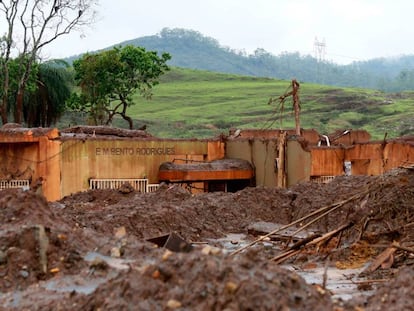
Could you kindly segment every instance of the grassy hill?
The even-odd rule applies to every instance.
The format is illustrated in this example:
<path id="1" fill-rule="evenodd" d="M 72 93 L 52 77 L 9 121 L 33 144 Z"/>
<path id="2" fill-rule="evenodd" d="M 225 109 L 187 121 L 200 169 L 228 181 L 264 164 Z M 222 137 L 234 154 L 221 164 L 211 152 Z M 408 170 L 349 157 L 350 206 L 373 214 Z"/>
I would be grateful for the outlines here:
<path id="1" fill-rule="evenodd" d="M 290 80 L 279 80 L 268 78 L 260 78 L 178 68 L 174 68 L 162 78 L 161 83 L 154 88 L 154 97 L 150 100 L 145 100 L 137 94 L 133 97 L 137 104 L 129 108 L 129 115 L 133 117 L 136 128 L 146 123 L 148 132 L 158 137 L 173 138 L 199 138 L 212 137 L 221 133 L 227 134 L 230 127 L 263 129 L 272 128 L 294 128 L 294 118 L 292 112 L 292 100 L 285 102 L 285 112 L 282 117 L 275 105 L 268 105 L 269 98 L 279 96 L 285 93 L 290 84 Z M 367 129 L 375 139 L 382 139 L 387 131 L 389 137 L 395 137 L 414 132 L 414 92 L 407 92 L 392 94 L 366 89 L 332 87 L 301 82 L 300 90 L 301 112 L 301 128 L 315 128 L 322 134 L 332 132 L 337 129 Z M 117 119 L 114 125 L 123 127 L 127 126 L 126 122 Z"/>
<path id="2" fill-rule="evenodd" d="M 346 65 L 338 65 L 328 61 L 321 62 L 310 55 L 302 55 L 297 52 L 286 52 L 276 56 L 260 48 L 256 49 L 252 54 L 248 55 L 241 51 L 235 51 L 230 48 L 221 46 L 217 40 L 192 30 L 180 29 L 171 29 L 165 28 L 159 34 L 137 38 L 119 43 L 113 46 L 122 46 L 129 45 L 140 46 L 152 51 L 163 52 L 168 52 L 172 57 L 168 64 L 175 67 L 194 69 L 258 77 L 267 77 L 281 79 L 290 79 L 294 77 L 299 80 L 314 83 L 345 87 L 358 87 L 378 89 L 390 92 L 409 90 L 414 90 L 414 55 L 408 55 L 395 58 L 381 58 L 357 62 Z M 65 59 L 70 63 L 80 55 Z"/>

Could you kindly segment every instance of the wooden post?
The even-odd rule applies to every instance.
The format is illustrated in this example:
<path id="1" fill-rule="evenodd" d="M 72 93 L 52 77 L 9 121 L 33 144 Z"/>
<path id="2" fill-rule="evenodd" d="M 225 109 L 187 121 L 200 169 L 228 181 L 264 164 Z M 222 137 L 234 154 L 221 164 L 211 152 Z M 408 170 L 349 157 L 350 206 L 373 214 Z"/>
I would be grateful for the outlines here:
<path id="1" fill-rule="evenodd" d="M 276 160 L 277 164 L 277 187 L 285 188 L 286 184 L 286 179 L 285 162 L 285 158 L 286 138 L 286 133 L 284 130 L 279 137 L 278 150 L 278 156 Z"/>
<path id="2" fill-rule="evenodd" d="M 292 89 L 293 103 L 293 107 L 295 115 L 295 121 L 296 135 L 300 136 L 301 135 L 300 128 L 300 120 L 299 116 L 300 110 L 299 95 L 298 93 L 300 84 L 299 86 L 299 84 L 294 78 L 292 81 Z"/>

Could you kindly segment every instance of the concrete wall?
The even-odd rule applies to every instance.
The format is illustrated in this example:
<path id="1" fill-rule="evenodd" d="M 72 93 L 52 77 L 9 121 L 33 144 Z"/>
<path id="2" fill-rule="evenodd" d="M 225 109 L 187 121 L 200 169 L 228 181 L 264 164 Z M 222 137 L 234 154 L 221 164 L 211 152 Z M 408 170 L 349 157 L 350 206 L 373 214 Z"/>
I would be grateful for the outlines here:
<path id="1" fill-rule="evenodd" d="M 94 178 L 102 179 L 115 178 L 148 178 L 150 183 L 158 183 L 158 170 L 161 163 L 171 161 L 175 161 L 175 163 L 183 163 L 191 161 L 203 161 L 223 158 L 224 154 L 224 148 L 222 143 L 215 141 L 210 142 L 206 141 L 162 140 L 120 140 L 96 139 L 80 140 L 75 139 L 62 142 L 61 149 L 61 168 L 63 173 L 61 179 L 61 195 L 65 196 L 75 192 L 85 190 L 89 188 L 89 179 Z"/>
<path id="2" fill-rule="evenodd" d="M 255 170 L 256 184 L 258 186 L 262 186 L 275 187 L 277 184 L 277 171 L 275 165 L 275 160 L 277 156 L 278 142 L 276 139 L 269 140 L 255 139 L 238 139 L 234 140 L 228 140 L 226 143 L 226 158 L 240 158 L 249 161 L 253 166 Z"/>
<path id="3" fill-rule="evenodd" d="M 396 167 L 414 164 L 414 145 L 412 140 L 396 140 L 384 142 L 361 143 L 350 146 L 312 147 L 306 146 L 306 141 L 295 136 L 288 137 L 285 143 L 285 136 L 281 134 L 276 138 L 228 138 L 225 142 L 219 139 L 213 140 L 180 140 L 149 138 L 80 137 L 60 136 L 56 129 L 20 129 L 0 130 L 0 179 L 27 179 L 32 181 L 32 185 L 40 180 L 41 190 L 48 200 L 57 200 L 72 193 L 89 189 L 89 179 L 94 178 L 100 179 L 125 178 L 148 178 L 150 183 L 158 183 L 158 168 L 164 162 L 187 163 L 193 161 L 209 161 L 225 158 L 239 158 L 249 161 L 255 169 L 256 186 L 280 187 L 287 186 L 319 176 L 336 176 L 344 174 L 344 162 L 349 161 L 352 166 L 351 175 L 378 175 Z"/>
<path id="4" fill-rule="evenodd" d="M 302 145 L 296 140 L 288 140 L 286 148 L 286 163 L 285 167 L 287 175 L 287 180 L 286 184 L 288 187 L 295 184 L 299 182 L 304 182 L 310 180 L 312 159 L 309 151 L 303 149 Z"/>

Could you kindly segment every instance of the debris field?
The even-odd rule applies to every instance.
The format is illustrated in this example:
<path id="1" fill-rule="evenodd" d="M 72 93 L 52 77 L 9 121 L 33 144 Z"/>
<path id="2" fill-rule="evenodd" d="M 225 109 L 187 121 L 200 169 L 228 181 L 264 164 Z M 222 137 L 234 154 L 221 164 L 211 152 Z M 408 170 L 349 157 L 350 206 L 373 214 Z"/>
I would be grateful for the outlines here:
<path id="1" fill-rule="evenodd" d="M 192 194 L 178 184 L 162 184 L 155 193 L 138 193 L 127 184 L 116 190 L 92 190 L 73 194 L 55 202 L 48 202 L 36 192 L 11 189 L 0 191 L 0 310 L 283 310 L 414 310 L 414 168 L 399 168 L 380 176 L 341 176 L 326 184 L 306 182 L 287 189 L 252 187 L 233 193 L 219 192 Z M 331 267 L 339 270 L 360 269 L 361 273 L 348 280 L 356 286 L 351 299 L 343 299 L 326 286 Z M 324 268 L 323 281 L 307 282 L 300 272 L 315 268 Z M 157 245 L 151 239 L 165 237 L 163 244 Z"/>

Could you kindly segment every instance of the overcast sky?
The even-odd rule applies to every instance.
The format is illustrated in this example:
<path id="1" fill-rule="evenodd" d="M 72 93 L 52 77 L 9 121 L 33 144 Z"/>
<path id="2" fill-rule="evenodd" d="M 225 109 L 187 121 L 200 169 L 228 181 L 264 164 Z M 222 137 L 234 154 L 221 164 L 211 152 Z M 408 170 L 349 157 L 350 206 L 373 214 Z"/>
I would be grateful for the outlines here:
<path id="1" fill-rule="evenodd" d="M 256 48 L 262 48 L 271 53 L 277 55 L 283 52 L 297 52 L 314 55 L 315 37 L 320 43 L 325 42 L 326 60 L 343 63 L 374 58 L 414 54 L 414 1 L 410 0 L 157 0 L 153 1 L 131 0 L 100 0 L 98 21 L 89 29 L 85 29 L 82 37 L 78 32 L 61 38 L 45 50 L 45 55 L 54 58 L 59 58 L 96 50 L 127 40 L 159 33 L 164 27 L 194 30 L 217 40 L 223 46 L 252 53 Z"/>

